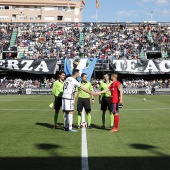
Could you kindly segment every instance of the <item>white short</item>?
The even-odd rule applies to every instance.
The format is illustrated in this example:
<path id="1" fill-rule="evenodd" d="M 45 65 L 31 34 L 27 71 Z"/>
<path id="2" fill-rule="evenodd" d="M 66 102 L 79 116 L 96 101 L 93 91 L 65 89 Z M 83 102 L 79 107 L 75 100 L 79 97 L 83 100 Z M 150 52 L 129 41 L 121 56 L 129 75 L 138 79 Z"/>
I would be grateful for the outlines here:
<path id="1" fill-rule="evenodd" d="M 73 111 L 74 109 L 74 100 L 64 99 L 62 99 L 62 110 L 65 111 Z"/>

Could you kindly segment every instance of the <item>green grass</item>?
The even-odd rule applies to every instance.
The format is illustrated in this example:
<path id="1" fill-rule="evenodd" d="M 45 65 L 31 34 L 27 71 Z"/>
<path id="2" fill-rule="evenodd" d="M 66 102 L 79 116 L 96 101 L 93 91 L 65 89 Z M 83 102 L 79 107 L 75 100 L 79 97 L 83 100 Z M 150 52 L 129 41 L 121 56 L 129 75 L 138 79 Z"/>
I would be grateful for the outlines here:
<path id="1" fill-rule="evenodd" d="M 168 170 L 170 169 L 170 96 L 144 96 L 126 95 L 124 98 L 124 108 L 120 110 L 120 128 L 118 133 L 109 133 L 108 130 L 102 130 L 99 128 L 101 125 L 101 113 L 97 98 L 94 105 L 92 105 L 92 124 L 96 124 L 93 129 L 87 129 L 87 134 L 89 162 L 89 169 L 92 170 L 114 170 L 153 170 L 157 169 Z M 53 96 L 32 96 L 2 95 L 4 96 L 0 96 L 0 170 L 17 169 L 28 170 L 41 170 L 46 169 L 51 170 L 55 169 L 73 170 L 77 170 L 81 169 L 81 129 L 76 133 L 71 133 L 65 132 L 62 128 L 63 123 L 61 111 L 59 118 L 60 128 L 56 130 L 52 130 L 54 110 L 50 109 L 48 106 L 53 100 Z M 107 127 L 109 127 L 109 113 L 107 113 Z M 147 102 L 143 102 L 143 98 L 147 98 Z M 74 124 L 76 124 L 76 113 L 74 119 Z"/>

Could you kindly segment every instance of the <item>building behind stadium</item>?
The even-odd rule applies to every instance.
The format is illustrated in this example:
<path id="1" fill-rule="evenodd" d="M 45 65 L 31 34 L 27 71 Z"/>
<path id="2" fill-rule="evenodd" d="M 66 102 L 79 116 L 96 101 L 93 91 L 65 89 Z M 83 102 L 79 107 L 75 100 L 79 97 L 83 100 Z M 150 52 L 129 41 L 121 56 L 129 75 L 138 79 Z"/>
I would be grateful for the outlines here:
<path id="1" fill-rule="evenodd" d="M 0 22 L 34 22 L 32 23 L 39 22 L 81 22 L 82 20 L 82 15 L 81 17 L 82 9 L 80 0 L 30 0 L 26 1 L 20 0 L 1 0 L 0 3 Z"/>

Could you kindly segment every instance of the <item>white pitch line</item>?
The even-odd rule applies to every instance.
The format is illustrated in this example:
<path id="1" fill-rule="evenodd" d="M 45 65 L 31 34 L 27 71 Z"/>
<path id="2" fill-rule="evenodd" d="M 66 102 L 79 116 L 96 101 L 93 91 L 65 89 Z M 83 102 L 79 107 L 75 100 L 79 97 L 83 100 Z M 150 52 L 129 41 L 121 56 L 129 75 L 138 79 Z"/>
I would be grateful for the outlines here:
<path id="1" fill-rule="evenodd" d="M 82 162 L 81 160 L 82 166 L 82 170 L 89 170 L 88 159 L 88 154 L 87 143 L 86 128 L 84 128 L 86 127 L 82 128 L 82 148 L 81 152 Z M 82 122 L 85 122 L 85 111 L 83 108 L 82 115 Z"/>
<path id="2" fill-rule="evenodd" d="M 48 101 L 49 103 L 49 100 L 0 100 L 0 102 L 11 102 L 12 101 L 19 102 L 17 101 L 22 102 L 26 102 L 39 101 Z"/>
<path id="3" fill-rule="evenodd" d="M 51 109 L 0 109 L 0 111 L 42 111 L 49 112 L 54 110 Z"/>

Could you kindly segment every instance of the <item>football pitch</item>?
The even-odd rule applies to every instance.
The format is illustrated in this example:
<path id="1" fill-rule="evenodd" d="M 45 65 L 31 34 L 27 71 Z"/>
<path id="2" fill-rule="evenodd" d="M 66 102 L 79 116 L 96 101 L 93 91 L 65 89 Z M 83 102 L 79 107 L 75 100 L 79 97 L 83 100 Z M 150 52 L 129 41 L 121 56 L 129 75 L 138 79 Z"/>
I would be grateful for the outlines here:
<path id="1" fill-rule="evenodd" d="M 98 103 L 98 98 L 95 98 L 95 103 L 92 107 L 92 119 L 93 129 L 86 129 L 88 158 L 88 166 L 83 169 L 98 170 L 170 170 L 170 96 L 126 95 L 124 98 L 124 107 L 120 111 L 120 122 L 119 131 L 115 133 L 108 132 L 109 128 L 109 113 L 107 113 L 107 130 L 101 130 L 100 127 L 102 123 L 100 107 Z M 4 95 L 0 97 L 0 170 L 61 170 L 81 170 L 82 168 L 81 162 L 82 142 L 82 129 L 78 129 L 78 133 L 70 133 L 63 130 L 63 126 L 62 111 L 59 116 L 59 127 L 55 130 L 52 129 L 53 122 L 54 110 L 49 108 L 49 104 L 53 101 L 53 96 L 43 95 L 45 96 L 25 95 Z M 77 118 L 77 113 L 75 110 L 74 119 L 74 123 L 76 126 Z M 146 101 L 142 100 L 146 97 Z"/>

